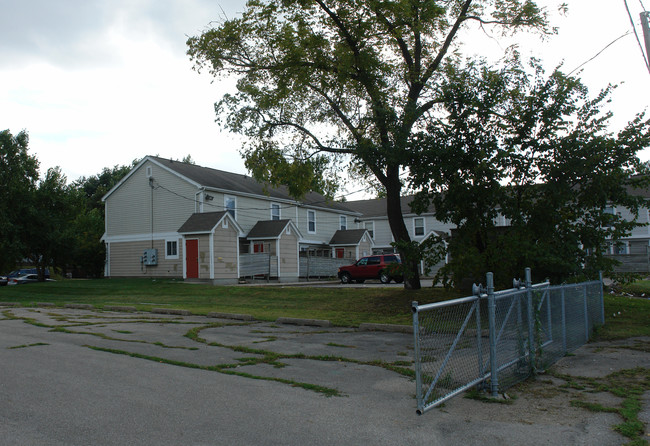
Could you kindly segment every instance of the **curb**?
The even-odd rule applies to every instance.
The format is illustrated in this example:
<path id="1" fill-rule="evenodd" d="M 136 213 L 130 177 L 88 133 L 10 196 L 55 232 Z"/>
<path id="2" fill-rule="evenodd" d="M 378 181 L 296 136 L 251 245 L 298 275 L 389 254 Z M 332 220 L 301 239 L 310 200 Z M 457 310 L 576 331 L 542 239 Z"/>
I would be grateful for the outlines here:
<path id="1" fill-rule="evenodd" d="M 105 311 L 127 312 L 134 312 L 138 310 L 134 307 L 130 306 L 104 306 L 103 309 Z"/>
<path id="2" fill-rule="evenodd" d="M 64 308 L 75 309 L 94 310 L 95 308 L 93 305 L 89 304 L 66 304 L 65 303 Z"/>
<path id="3" fill-rule="evenodd" d="M 150 310 L 151 313 L 161 314 L 176 315 L 188 316 L 193 314 L 188 310 L 174 309 L 159 308 L 155 308 Z"/>
<path id="4" fill-rule="evenodd" d="M 299 325 L 306 326 L 331 327 L 332 326 L 331 322 L 327 320 L 307 319 L 293 318 L 281 317 L 276 320 L 276 323 L 281 324 Z"/>
<path id="5" fill-rule="evenodd" d="M 256 319 L 252 315 L 246 314 L 218 313 L 220 312 L 211 312 L 206 315 L 206 317 L 213 318 L 230 319 L 246 321 L 253 321 Z"/>
<path id="6" fill-rule="evenodd" d="M 376 331 L 387 332 L 410 333 L 414 332 L 412 326 L 404 325 L 385 324 L 369 323 L 362 323 L 359 327 L 359 331 Z"/>

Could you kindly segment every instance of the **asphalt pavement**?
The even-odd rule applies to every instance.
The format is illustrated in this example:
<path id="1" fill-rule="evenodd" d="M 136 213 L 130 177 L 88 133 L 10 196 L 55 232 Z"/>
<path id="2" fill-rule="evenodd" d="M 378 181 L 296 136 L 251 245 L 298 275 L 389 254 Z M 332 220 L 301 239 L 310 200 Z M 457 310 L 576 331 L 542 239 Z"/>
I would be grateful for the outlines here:
<path id="1" fill-rule="evenodd" d="M 412 378 L 395 370 L 412 368 L 413 339 L 410 333 L 365 331 L 355 328 L 297 325 L 196 316 L 90 311 L 70 308 L 0 308 L 0 445 L 410 445 L 581 444 L 598 445 L 621 444 L 625 439 L 610 429 L 617 419 L 615 414 L 591 414 L 576 408 L 573 421 L 563 414 L 559 419 L 526 414 L 523 406 L 505 419 L 497 418 L 498 406 L 460 397 L 423 415 L 416 415 L 415 384 Z"/>

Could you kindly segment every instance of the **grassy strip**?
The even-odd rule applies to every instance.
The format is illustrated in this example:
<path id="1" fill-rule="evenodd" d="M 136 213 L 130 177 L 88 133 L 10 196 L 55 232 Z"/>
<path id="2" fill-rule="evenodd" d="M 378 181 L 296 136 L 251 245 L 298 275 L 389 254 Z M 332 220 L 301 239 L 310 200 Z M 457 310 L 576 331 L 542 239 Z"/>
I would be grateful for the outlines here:
<path id="1" fill-rule="evenodd" d="M 198 284 L 189 285 L 178 281 L 142 279 L 100 279 L 96 280 L 63 280 L 55 282 L 30 284 L 23 287 L 1 287 L 0 296 L 1 301 L 17 302 L 29 307 L 32 302 L 47 301 L 62 307 L 66 303 L 91 304 L 98 308 L 107 305 L 133 306 L 142 311 L 150 311 L 152 303 L 188 310 L 195 314 L 204 315 L 211 312 L 250 314 L 259 320 L 273 321 L 280 317 L 292 317 L 329 320 L 336 326 L 356 326 L 366 322 L 410 325 L 412 321 L 411 302 L 415 300 L 424 303 L 449 299 L 458 295 L 439 288 L 428 288 L 417 291 L 409 291 L 399 288 L 343 288 L 215 286 Z"/>
<path id="2" fill-rule="evenodd" d="M 624 296 L 610 295 L 606 294 L 604 299 L 605 325 L 598 328 L 596 335 L 596 340 L 609 340 L 626 339 L 632 337 L 650 336 L 650 324 L 647 323 L 650 312 L 650 299 L 628 297 Z"/>
<path id="3" fill-rule="evenodd" d="M 571 406 L 580 407 L 595 412 L 616 413 L 623 419 L 622 423 L 615 425 L 613 429 L 631 440 L 630 445 L 647 445 L 647 441 L 643 438 L 644 430 L 644 423 L 638 418 L 643 406 L 641 400 L 644 392 L 650 390 L 650 369 L 641 367 L 618 371 L 601 378 L 579 377 L 549 372 L 554 376 L 565 381 L 566 387 L 586 392 L 607 392 L 624 399 L 619 407 L 609 407 L 582 400 L 571 400 Z"/>
<path id="4" fill-rule="evenodd" d="M 248 378 L 282 383 L 312 391 L 322 394 L 329 397 L 334 396 L 344 396 L 336 389 L 330 388 L 308 383 L 299 382 L 292 380 L 280 378 L 259 376 L 234 370 L 233 369 L 241 366 L 243 364 L 226 364 L 210 366 L 202 365 L 146 355 L 120 350 L 103 348 L 89 345 L 84 346 L 97 351 L 129 356 L 135 358 L 147 360 L 177 366 L 216 372 Z"/>

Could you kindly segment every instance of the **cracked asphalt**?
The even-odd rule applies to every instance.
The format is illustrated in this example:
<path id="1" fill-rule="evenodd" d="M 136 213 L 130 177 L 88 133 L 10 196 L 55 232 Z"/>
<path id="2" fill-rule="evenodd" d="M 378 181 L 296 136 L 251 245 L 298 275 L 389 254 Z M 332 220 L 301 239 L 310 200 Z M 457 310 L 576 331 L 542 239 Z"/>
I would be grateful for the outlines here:
<path id="1" fill-rule="evenodd" d="M 535 392 L 517 399 L 513 405 L 501 407 L 459 397 L 421 416 L 416 416 L 415 383 L 412 377 L 412 334 L 362 331 L 352 328 L 327 328 L 190 316 L 109 312 L 55 308 L 3 308 L 0 313 L 0 445 L 119 445 L 177 444 L 190 445 L 251 444 L 280 445 L 371 444 L 375 445 L 416 444 L 442 445 L 521 444 L 575 444 L 604 445 L 625 443 L 625 439 L 611 429 L 617 418 L 613 413 L 593 413 L 543 398 Z M 648 355 L 634 359 L 648 365 Z"/>

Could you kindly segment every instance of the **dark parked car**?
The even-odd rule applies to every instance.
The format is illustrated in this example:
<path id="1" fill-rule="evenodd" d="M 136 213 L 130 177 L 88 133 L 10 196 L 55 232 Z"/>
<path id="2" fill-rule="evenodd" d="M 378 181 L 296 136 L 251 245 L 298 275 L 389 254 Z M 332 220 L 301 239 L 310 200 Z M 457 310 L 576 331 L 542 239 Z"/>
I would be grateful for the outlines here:
<path id="1" fill-rule="evenodd" d="M 21 269 L 10 272 L 7 276 L 8 279 L 15 277 L 23 276 L 31 274 L 38 274 L 38 272 L 37 268 L 23 268 L 25 269 Z M 44 272 L 45 278 L 45 279 L 49 279 L 50 277 L 50 273 L 48 268 L 46 268 Z"/>
<path id="2" fill-rule="evenodd" d="M 401 262 L 400 257 L 395 254 L 388 254 L 386 255 L 379 255 L 363 257 L 354 264 L 340 267 L 338 271 L 338 276 L 342 283 L 347 284 L 354 280 L 358 283 L 362 283 L 368 279 L 379 279 L 382 283 L 386 284 L 393 280 L 397 283 L 403 282 L 403 276 L 397 272 L 397 267 Z"/>
<path id="3" fill-rule="evenodd" d="M 26 274 L 28 275 L 23 275 L 15 277 L 11 277 L 7 280 L 9 280 L 8 285 L 16 285 L 29 283 L 33 283 L 38 281 L 38 275 L 36 274 Z"/>

